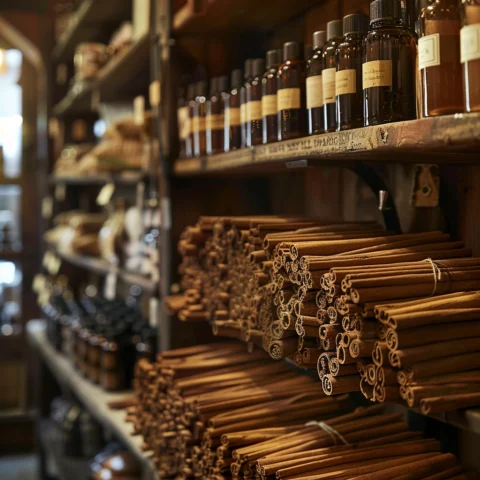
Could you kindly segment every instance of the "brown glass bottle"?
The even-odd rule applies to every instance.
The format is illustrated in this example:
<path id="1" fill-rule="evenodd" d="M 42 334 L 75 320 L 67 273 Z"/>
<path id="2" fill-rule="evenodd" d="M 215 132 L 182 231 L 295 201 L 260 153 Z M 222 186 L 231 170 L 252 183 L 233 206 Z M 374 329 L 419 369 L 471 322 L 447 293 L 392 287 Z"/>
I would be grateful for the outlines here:
<path id="1" fill-rule="evenodd" d="M 206 155 L 206 114 L 207 92 L 207 84 L 204 80 L 196 84 L 196 94 L 192 127 L 194 132 L 194 156 L 198 157 Z"/>
<path id="2" fill-rule="evenodd" d="M 278 82 L 278 107 L 280 119 L 280 134 L 282 140 L 302 137 L 307 135 L 306 116 L 306 63 L 304 59 L 303 45 L 299 42 L 286 42 L 283 48 L 283 64 L 279 67 Z"/>
<path id="3" fill-rule="evenodd" d="M 265 70 L 265 59 L 255 59 L 252 64 L 252 81 L 246 86 L 246 146 L 250 146 L 262 144 L 263 137 L 262 130 L 262 77 Z"/>
<path id="4" fill-rule="evenodd" d="M 224 113 L 225 117 L 225 150 L 226 152 L 240 148 L 242 139 L 241 134 L 240 96 L 240 92 L 242 85 L 243 75 L 243 71 L 239 69 L 232 71 L 231 78 L 231 90 L 225 97 L 225 109 Z"/>
<path id="5" fill-rule="evenodd" d="M 412 119 L 416 117 L 415 95 L 416 38 L 413 32 L 406 27 L 403 20 L 400 0 L 376 0 L 370 4 L 370 29 L 364 40 L 364 62 L 362 70 L 362 78 L 364 102 L 364 126 Z"/>
<path id="6" fill-rule="evenodd" d="M 244 66 L 244 81 L 242 86 L 240 90 L 240 105 L 241 127 L 241 148 L 245 147 L 247 143 L 247 127 L 246 104 L 247 104 L 246 91 L 249 87 L 253 78 L 252 73 L 253 59 L 246 59 Z"/>
<path id="7" fill-rule="evenodd" d="M 369 20 L 367 16 L 363 14 L 352 14 L 344 17 L 343 22 L 344 40 L 338 45 L 337 50 L 336 95 L 336 105 L 337 131 L 360 127 L 363 126 L 363 102 L 362 79 L 362 65 L 363 61 L 362 46 L 363 37 L 368 30 Z"/>
<path id="8" fill-rule="evenodd" d="M 336 50 L 343 38 L 343 25 L 341 20 L 334 20 L 327 23 L 327 42 L 324 47 L 322 52 L 323 62 L 322 80 L 323 92 L 323 99 L 324 105 L 323 109 L 324 117 L 324 132 L 332 132 L 336 130 L 337 123 L 336 118 L 336 102 L 335 87 L 336 71 L 337 67 L 336 63 Z"/>
<path id="9" fill-rule="evenodd" d="M 313 33 L 313 51 L 311 56 L 307 62 L 307 70 L 306 89 L 308 124 L 308 131 L 310 135 L 324 133 L 324 118 L 323 95 L 322 75 L 323 65 L 323 48 L 326 42 L 326 31 L 318 31 Z"/>
<path id="10" fill-rule="evenodd" d="M 266 55 L 266 70 L 262 79 L 262 117 L 263 143 L 265 144 L 278 141 L 279 137 L 279 127 L 277 101 L 278 82 L 277 78 L 278 68 L 281 62 L 282 54 L 282 50 L 269 50 Z"/>
<path id="11" fill-rule="evenodd" d="M 461 49 L 461 57 L 464 91 L 464 100 L 465 110 L 468 112 L 480 111 L 480 43 L 478 40 L 480 37 L 480 0 L 462 0 L 462 27 L 460 35 Z"/>
<path id="12" fill-rule="evenodd" d="M 225 148 L 224 143 L 225 136 L 224 132 L 225 118 L 224 120 L 225 96 L 228 89 L 228 77 L 224 76 L 220 77 L 216 77 L 212 80 L 213 86 L 212 86 L 210 99 L 207 103 L 206 128 L 207 146 L 207 154 L 214 154 L 224 152 Z"/>
<path id="13" fill-rule="evenodd" d="M 418 64 L 421 87 L 421 116 L 425 117 L 449 114 L 463 111 L 462 80 L 460 58 L 460 8 L 455 0 L 428 0 L 428 4 L 421 10 L 417 24 L 419 37 L 418 44 Z"/>

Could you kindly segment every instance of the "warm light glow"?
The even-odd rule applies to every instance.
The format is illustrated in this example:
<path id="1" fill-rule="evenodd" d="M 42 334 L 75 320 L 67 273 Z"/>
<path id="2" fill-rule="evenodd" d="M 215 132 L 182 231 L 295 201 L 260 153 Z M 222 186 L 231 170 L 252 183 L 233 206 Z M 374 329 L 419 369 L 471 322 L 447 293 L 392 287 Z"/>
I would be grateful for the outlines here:
<path id="1" fill-rule="evenodd" d="M 0 49 L 0 74 L 3 74 L 7 72 L 8 71 L 8 67 L 6 57 L 6 50 L 2 49 Z"/>

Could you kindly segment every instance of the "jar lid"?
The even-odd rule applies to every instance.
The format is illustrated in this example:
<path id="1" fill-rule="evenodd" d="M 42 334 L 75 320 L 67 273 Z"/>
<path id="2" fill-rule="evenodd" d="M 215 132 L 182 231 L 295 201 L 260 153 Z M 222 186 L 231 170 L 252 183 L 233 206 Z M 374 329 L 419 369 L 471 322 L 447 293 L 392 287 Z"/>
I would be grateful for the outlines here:
<path id="1" fill-rule="evenodd" d="M 217 92 L 222 93 L 227 92 L 228 88 L 228 76 L 224 75 L 224 76 L 217 77 Z"/>
<path id="2" fill-rule="evenodd" d="M 247 80 L 251 78 L 252 77 L 253 59 L 246 59 L 244 65 L 244 79 Z"/>
<path id="3" fill-rule="evenodd" d="M 289 60 L 299 60 L 303 59 L 304 52 L 303 49 L 303 42 L 292 41 L 284 43 L 283 48 L 283 61 L 285 62 Z"/>
<path id="4" fill-rule="evenodd" d="M 313 49 L 318 49 L 323 48 L 326 42 L 326 31 L 322 30 L 323 31 L 317 31 L 313 33 Z"/>
<path id="5" fill-rule="evenodd" d="M 241 86 L 243 79 L 243 72 L 241 69 L 237 69 L 232 71 L 231 76 L 231 85 L 232 89 Z"/>
<path id="6" fill-rule="evenodd" d="M 367 33 L 369 25 L 369 20 L 368 16 L 362 13 L 357 13 L 348 15 L 343 18 L 343 31 L 344 35 L 355 33 Z"/>
<path id="7" fill-rule="evenodd" d="M 334 38 L 338 38 L 343 37 L 343 22 L 340 20 L 334 20 L 327 23 L 327 41 L 329 41 Z"/>
<path id="8" fill-rule="evenodd" d="M 262 76 L 265 70 L 265 60 L 262 58 L 258 58 L 253 60 L 252 70 L 253 78 L 257 77 Z"/>
<path id="9" fill-rule="evenodd" d="M 370 5 L 370 24 L 381 19 L 402 20 L 402 9 L 400 0 L 374 0 Z"/>
<path id="10" fill-rule="evenodd" d="M 282 54 L 280 49 L 276 49 L 268 51 L 267 50 L 266 59 L 266 69 L 276 68 L 277 67 L 281 64 L 282 60 Z"/>

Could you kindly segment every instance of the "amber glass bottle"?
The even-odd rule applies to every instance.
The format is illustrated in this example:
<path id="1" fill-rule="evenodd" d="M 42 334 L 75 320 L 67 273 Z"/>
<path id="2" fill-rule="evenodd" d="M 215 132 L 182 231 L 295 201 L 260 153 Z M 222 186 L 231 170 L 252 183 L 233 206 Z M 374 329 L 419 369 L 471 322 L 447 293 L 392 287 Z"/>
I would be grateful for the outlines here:
<path id="1" fill-rule="evenodd" d="M 344 40 L 337 46 L 336 95 L 336 105 L 337 131 L 359 127 L 363 126 L 363 102 L 362 79 L 362 65 L 363 61 L 362 46 L 363 38 L 368 30 L 369 20 L 367 16 L 361 13 L 348 15 L 344 17 L 343 22 Z"/>
<path id="2" fill-rule="evenodd" d="M 243 76 L 243 72 L 240 68 L 232 72 L 231 77 L 231 89 L 225 97 L 224 100 L 225 107 L 224 116 L 225 125 L 224 129 L 225 139 L 225 151 L 227 152 L 241 147 L 241 126 L 240 103 L 240 91 L 242 86 Z"/>
<path id="3" fill-rule="evenodd" d="M 209 101 L 207 102 L 206 125 L 207 150 L 207 154 L 214 154 L 224 152 L 224 119 L 225 97 L 228 86 L 228 79 L 225 75 L 220 77 L 215 77 L 212 81 L 211 95 Z"/>
<path id="4" fill-rule="evenodd" d="M 364 103 L 364 126 L 412 119 L 416 117 L 415 95 L 416 39 L 414 33 L 405 26 L 403 18 L 400 0 L 375 0 L 370 5 L 370 29 L 364 40 L 364 60 L 362 76 Z"/>
<path id="5" fill-rule="evenodd" d="M 310 135 L 324 133 L 323 92 L 322 78 L 323 62 L 323 48 L 326 42 L 326 31 L 318 31 L 313 33 L 313 51 L 307 63 L 306 95 L 307 101 L 308 131 Z"/>
<path id="6" fill-rule="evenodd" d="M 465 109 L 467 112 L 480 111 L 480 14 L 480 0 L 462 0 L 462 27 L 460 36 L 461 48 L 461 58 L 464 86 L 464 99 Z"/>
<path id="7" fill-rule="evenodd" d="M 194 134 L 194 156 L 198 157 L 206 154 L 206 114 L 207 92 L 207 82 L 201 81 L 196 84 L 196 92 L 192 127 Z"/>
<path id="8" fill-rule="evenodd" d="M 336 130 L 336 94 L 335 90 L 336 68 L 336 50 L 343 38 L 343 24 L 341 20 L 335 20 L 327 23 L 327 42 L 324 47 L 322 52 L 323 60 L 322 82 L 323 88 L 323 98 L 324 106 L 323 110 L 324 116 L 324 132 L 332 132 Z"/>
<path id="9" fill-rule="evenodd" d="M 246 96 L 246 91 L 250 84 L 253 78 L 252 73 L 253 59 L 247 59 L 244 64 L 244 79 L 243 84 L 240 90 L 240 105 L 241 127 L 241 148 L 245 147 L 247 142 L 247 128 L 246 105 L 247 101 Z"/>
<path id="10" fill-rule="evenodd" d="M 449 114 L 463 111 L 462 82 L 460 58 L 460 7 L 456 0 L 428 0 L 428 4 L 421 10 L 417 24 L 419 37 L 418 44 L 418 64 L 421 87 L 421 116 L 425 117 Z"/>
<path id="11" fill-rule="evenodd" d="M 255 59 L 252 64 L 252 81 L 247 85 L 246 90 L 246 146 L 258 145 L 262 143 L 262 79 L 265 69 L 265 61 L 262 57 L 261 59 Z"/>
<path id="12" fill-rule="evenodd" d="M 304 59 L 303 45 L 299 42 L 286 42 L 283 48 L 283 64 L 279 67 L 278 82 L 278 109 L 280 117 L 280 131 L 281 139 L 283 140 L 301 137 L 307 135 L 306 119 L 306 63 Z"/>
<path id="13" fill-rule="evenodd" d="M 277 98 L 278 83 L 277 76 L 278 68 L 281 63 L 282 54 L 282 50 L 269 50 L 266 55 L 266 70 L 262 79 L 262 117 L 263 143 L 265 144 L 278 141 L 279 138 Z"/>

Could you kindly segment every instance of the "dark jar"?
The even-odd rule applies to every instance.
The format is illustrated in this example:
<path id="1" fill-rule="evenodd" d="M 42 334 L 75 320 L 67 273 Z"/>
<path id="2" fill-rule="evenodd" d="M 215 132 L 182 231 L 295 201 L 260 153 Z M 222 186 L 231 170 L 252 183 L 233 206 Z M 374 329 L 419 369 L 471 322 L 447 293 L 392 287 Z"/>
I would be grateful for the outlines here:
<path id="1" fill-rule="evenodd" d="M 179 149 L 179 158 L 188 158 L 192 156 L 192 148 L 190 132 L 189 102 L 194 96 L 193 85 L 189 85 L 186 91 L 182 89 L 179 96 L 177 107 L 177 121 L 178 127 Z"/>
<path id="2" fill-rule="evenodd" d="M 208 154 L 214 154 L 224 152 L 225 149 L 224 142 L 225 135 L 224 130 L 225 122 L 224 118 L 225 98 L 226 92 L 228 88 L 228 79 L 225 75 L 221 77 L 217 77 L 212 80 L 212 93 L 207 104 L 206 125 L 207 151 Z"/>
<path id="3" fill-rule="evenodd" d="M 277 100 L 278 82 L 277 76 L 279 64 L 281 64 L 282 54 L 281 50 L 269 50 L 266 55 L 266 70 L 262 79 L 262 117 L 263 143 L 265 144 L 278 141 L 279 137 L 279 128 Z"/>
<path id="4" fill-rule="evenodd" d="M 198 157 L 206 155 L 206 119 L 207 87 L 207 83 L 203 81 L 196 83 L 196 93 L 192 127 L 194 135 L 194 156 Z"/>
<path id="5" fill-rule="evenodd" d="M 225 127 L 224 131 L 225 135 L 225 150 L 226 152 L 240 148 L 242 139 L 241 132 L 240 98 L 240 92 L 242 85 L 243 74 L 242 70 L 237 69 L 232 72 L 231 77 L 231 90 L 225 97 L 225 106 L 224 115 Z"/>
<path id="6" fill-rule="evenodd" d="M 306 63 L 304 59 L 303 45 L 299 42 L 286 42 L 283 48 L 283 64 L 279 67 L 278 82 L 278 109 L 280 117 L 280 131 L 281 139 L 284 140 L 302 137 L 307 135 L 306 120 Z"/>
<path id="7" fill-rule="evenodd" d="M 323 60 L 322 82 L 323 88 L 323 98 L 324 106 L 323 110 L 324 116 L 324 132 L 334 132 L 337 126 L 336 113 L 336 95 L 335 86 L 337 66 L 336 54 L 337 46 L 342 42 L 343 36 L 343 25 L 341 20 L 335 20 L 327 23 L 327 42 L 324 47 L 322 52 Z"/>
<path id="8" fill-rule="evenodd" d="M 124 367 L 122 357 L 122 351 L 118 336 L 115 332 L 107 332 L 105 335 L 105 339 L 101 346 L 100 369 L 100 383 L 103 388 L 108 391 L 114 391 L 123 389 L 126 385 Z"/>
<path id="9" fill-rule="evenodd" d="M 403 18 L 400 0 L 376 0 L 370 4 L 370 29 L 364 40 L 364 61 L 362 73 L 364 104 L 364 125 L 367 126 L 412 119 L 416 117 L 415 95 L 416 39 L 414 33 L 405 26 Z"/>
<path id="10" fill-rule="evenodd" d="M 363 14 L 352 14 L 344 17 L 343 21 L 344 41 L 337 46 L 336 98 L 337 120 L 337 131 L 355 128 L 363 126 L 363 102 L 362 79 L 362 67 L 363 59 L 362 46 L 363 38 L 368 30 L 369 20 L 367 16 Z"/>
<path id="11" fill-rule="evenodd" d="M 252 65 L 252 81 L 246 86 L 246 146 L 250 147 L 250 146 L 262 144 L 263 137 L 262 132 L 262 79 L 265 69 L 265 59 L 254 59 Z"/>
<path id="12" fill-rule="evenodd" d="M 308 122 L 308 130 L 310 135 L 324 133 L 324 118 L 323 95 L 322 75 L 323 65 L 323 48 L 326 42 L 326 31 L 318 31 L 313 33 L 313 52 L 307 63 L 306 95 Z"/>
<path id="13" fill-rule="evenodd" d="M 429 4 L 421 10 L 417 24 L 419 37 L 418 44 L 418 66 L 420 78 L 420 112 L 422 117 L 436 116 L 455 113 L 463 111 L 462 79 L 460 57 L 460 9 L 456 2 L 449 0 L 429 0 Z"/>
<path id="14" fill-rule="evenodd" d="M 461 58 L 464 88 L 464 100 L 465 110 L 468 112 L 480 111 L 480 14 L 480 0 L 466 0 L 462 2 L 462 28 L 460 33 L 461 53 Z"/>
<path id="15" fill-rule="evenodd" d="M 240 90 L 240 105 L 241 127 L 241 148 L 245 147 L 247 143 L 247 123 L 246 106 L 247 102 L 246 93 L 248 87 L 249 89 L 252 79 L 253 81 L 252 71 L 253 63 L 253 59 L 247 59 L 244 64 L 244 81 L 242 86 Z"/>

